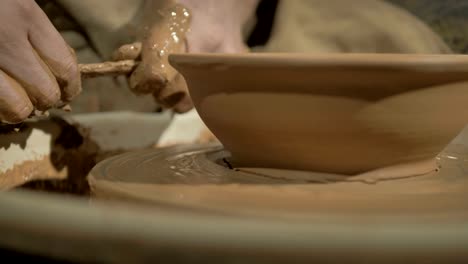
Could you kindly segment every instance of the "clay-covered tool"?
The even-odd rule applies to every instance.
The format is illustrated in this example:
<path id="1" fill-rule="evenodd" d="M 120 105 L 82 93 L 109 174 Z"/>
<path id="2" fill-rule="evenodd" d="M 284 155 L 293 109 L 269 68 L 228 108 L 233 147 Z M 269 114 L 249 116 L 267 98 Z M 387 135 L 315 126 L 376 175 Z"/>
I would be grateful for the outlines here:
<path id="1" fill-rule="evenodd" d="M 105 76 L 112 76 L 127 75 L 131 73 L 138 65 L 138 61 L 132 60 L 123 60 L 119 61 L 110 61 L 99 63 L 83 64 L 79 64 L 79 68 L 81 75 L 83 79 L 90 78 Z"/>

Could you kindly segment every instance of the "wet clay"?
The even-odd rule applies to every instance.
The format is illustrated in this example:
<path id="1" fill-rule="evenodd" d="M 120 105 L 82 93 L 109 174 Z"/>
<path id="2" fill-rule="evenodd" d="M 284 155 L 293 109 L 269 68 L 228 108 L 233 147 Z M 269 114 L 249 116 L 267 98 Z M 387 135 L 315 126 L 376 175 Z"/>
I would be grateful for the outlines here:
<path id="1" fill-rule="evenodd" d="M 89 130 L 71 121 L 60 118 L 56 116 L 52 116 L 48 119 L 33 119 L 26 122 L 16 131 L 5 131 L 1 134 L 0 147 L 0 190 L 8 190 L 26 183 L 44 181 L 52 181 L 63 182 L 86 185 L 85 177 L 89 171 L 95 164 L 95 158 L 99 149 L 95 142 L 89 138 Z"/>
<path id="2" fill-rule="evenodd" d="M 465 126 L 468 119 L 468 109 L 465 104 L 468 99 L 468 88 L 467 75 L 468 57 L 463 55 L 348 54 L 344 55 L 276 54 L 219 55 L 209 54 L 176 54 L 170 56 L 170 61 L 185 77 L 197 110 L 205 123 L 232 155 L 232 160 L 238 167 L 268 168 L 310 171 L 355 176 L 373 171 L 379 174 L 410 175 L 430 172 L 436 169 L 434 159 Z M 382 168 L 392 168 L 387 171 Z"/>
<path id="3" fill-rule="evenodd" d="M 401 216 L 407 217 L 409 221 L 419 222 L 426 217 L 429 222 L 465 221 L 468 216 L 468 207 L 466 203 L 468 183 L 464 173 L 467 168 L 468 149 L 463 145 L 453 144 L 436 158 L 440 170 L 423 175 L 403 178 L 391 178 L 369 181 L 362 179 L 371 179 L 364 176 L 358 179 L 344 175 L 336 175 L 307 172 L 278 170 L 263 171 L 263 174 L 248 172 L 228 166 L 229 154 L 220 146 L 215 145 L 175 147 L 158 150 L 139 151 L 111 158 L 99 163 L 91 172 L 88 178 L 92 192 L 93 200 L 118 200 L 177 210 L 193 210 L 204 213 L 226 214 L 232 216 L 247 216 L 295 219 L 313 218 L 325 214 L 331 218 L 354 216 L 358 222 L 375 221 L 376 217 L 386 217 L 385 221 L 391 222 Z"/>
<path id="4" fill-rule="evenodd" d="M 67 173 L 67 168 L 63 168 L 62 170 L 58 170 L 51 161 L 48 156 L 41 159 L 25 161 L 20 164 L 13 165 L 13 167 L 2 173 L 0 179 L 0 191 L 8 190 L 21 185 L 27 182 L 38 180 L 47 180 L 51 179 L 58 180 L 65 180 Z"/>
<path id="5" fill-rule="evenodd" d="M 173 1 L 151 1 L 146 8 L 149 10 L 158 10 L 155 15 L 153 11 L 147 14 L 143 22 L 148 25 L 142 35 L 143 44 L 141 50 L 142 63 L 131 76 L 130 83 L 131 87 L 137 92 L 144 93 L 149 93 L 157 90 L 155 86 L 159 84 L 161 90 L 168 82 L 170 82 L 177 76 L 177 71 L 170 66 L 167 58 L 170 53 L 176 53 L 185 52 L 186 48 L 186 34 L 189 30 L 191 15 L 188 9 L 182 5 L 173 3 Z M 127 53 L 119 56 L 135 56 L 135 52 L 130 49 Z"/>

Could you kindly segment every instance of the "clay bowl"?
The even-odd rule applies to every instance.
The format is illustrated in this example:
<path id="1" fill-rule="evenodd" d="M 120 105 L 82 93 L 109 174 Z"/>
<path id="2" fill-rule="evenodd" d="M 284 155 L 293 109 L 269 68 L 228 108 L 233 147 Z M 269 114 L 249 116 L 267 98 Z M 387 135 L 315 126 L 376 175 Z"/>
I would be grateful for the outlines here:
<path id="1" fill-rule="evenodd" d="M 184 76 L 196 108 L 204 122 L 231 154 L 233 164 L 240 167 L 274 168 L 354 175 L 390 168 L 398 168 L 410 173 L 424 173 L 434 169 L 436 165 L 435 158 L 463 129 L 468 120 L 468 56 L 462 55 L 350 54 L 330 54 L 324 55 L 302 54 L 172 54 L 169 59 L 171 64 Z"/>

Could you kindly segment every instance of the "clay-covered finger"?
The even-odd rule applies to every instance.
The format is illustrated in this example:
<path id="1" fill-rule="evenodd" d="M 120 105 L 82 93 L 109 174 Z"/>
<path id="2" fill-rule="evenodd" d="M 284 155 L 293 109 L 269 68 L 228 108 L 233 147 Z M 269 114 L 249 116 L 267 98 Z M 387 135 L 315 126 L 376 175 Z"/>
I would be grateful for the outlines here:
<path id="1" fill-rule="evenodd" d="M 175 69 L 171 67 L 168 61 L 168 55 L 171 53 L 185 52 L 186 48 L 185 43 L 186 33 L 189 27 L 190 19 L 184 7 L 180 5 L 174 5 L 160 10 L 159 17 L 148 33 L 143 39 L 141 53 L 141 62 L 138 67 L 132 75 L 130 81 L 130 87 L 136 93 L 158 93 L 167 86 L 168 81 L 173 79 L 177 73 Z"/>
<path id="2" fill-rule="evenodd" d="M 0 122 L 14 124 L 23 122 L 24 120 L 28 118 L 34 109 L 34 108 L 28 96 L 23 87 L 12 78 L 2 71 L 0 69 Z"/>
<path id="3" fill-rule="evenodd" d="M 61 100 L 64 102 L 69 102 L 81 93 L 81 79 L 77 59 L 73 50 L 68 45 L 44 13 L 39 8 L 36 12 L 32 13 L 36 22 L 32 24 L 28 34 L 30 42 L 33 47 L 48 67 L 57 81 L 61 90 Z"/>
<path id="4" fill-rule="evenodd" d="M 151 67 L 151 65 L 140 63 L 131 75 L 129 82 L 130 89 L 136 94 L 149 94 L 160 91 L 167 85 L 168 81 L 164 72 L 160 69 L 156 67 Z"/>
<path id="5" fill-rule="evenodd" d="M 193 104 L 188 92 L 187 85 L 182 75 L 178 74 L 166 85 L 166 87 L 159 92 L 154 94 L 156 101 L 160 103 L 163 107 L 172 109 L 176 112 L 181 113 L 185 113 L 193 108 Z"/>
<path id="6" fill-rule="evenodd" d="M 141 52 L 142 46 L 141 42 L 134 42 L 136 43 L 128 44 L 124 45 L 115 50 L 112 56 L 112 60 L 116 61 L 125 60 L 139 60 L 141 57 Z"/>
<path id="7" fill-rule="evenodd" d="M 184 94 L 184 97 L 172 108 L 174 112 L 179 113 L 185 113 L 193 109 L 193 104 L 192 100 L 188 94 Z"/>
<path id="8" fill-rule="evenodd" d="M 28 47 L 18 47 L 23 52 L 9 52 L 1 54 L 2 60 L 0 60 L 0 68 L 23 87 L 33 105 L 39 110 L 47 110 L 58 104 L 60 100 L 61 94 L 58 84 L 54 76 L 47 66 L 35 52 L 29 43 L 19 45 L 25 45 Z"/>

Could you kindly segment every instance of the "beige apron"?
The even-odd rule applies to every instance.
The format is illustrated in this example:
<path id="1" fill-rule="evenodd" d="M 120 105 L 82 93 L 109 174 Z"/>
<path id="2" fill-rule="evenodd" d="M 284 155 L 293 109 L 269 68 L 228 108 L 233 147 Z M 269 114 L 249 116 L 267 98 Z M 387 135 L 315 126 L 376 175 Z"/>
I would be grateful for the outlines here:
<path id="1" fill-rule="evenodd" d="M 351 1 L 339 0 L 288 0 L 279 2 L 278 9 L 274 23 L 271 38 L 265 47 L 265 51 L 330 53 L 342 52 L 351 53 L 366 53 L 370 52 L 383 53 L 451 53 L 450 49 L 438 35 L 422 21 L 404 9 L 381 0 L 355 0 Z"/>

